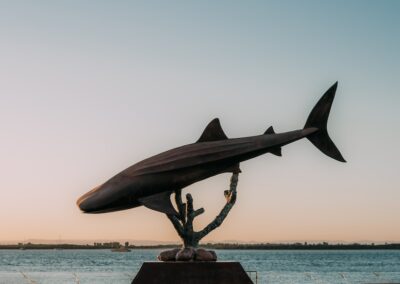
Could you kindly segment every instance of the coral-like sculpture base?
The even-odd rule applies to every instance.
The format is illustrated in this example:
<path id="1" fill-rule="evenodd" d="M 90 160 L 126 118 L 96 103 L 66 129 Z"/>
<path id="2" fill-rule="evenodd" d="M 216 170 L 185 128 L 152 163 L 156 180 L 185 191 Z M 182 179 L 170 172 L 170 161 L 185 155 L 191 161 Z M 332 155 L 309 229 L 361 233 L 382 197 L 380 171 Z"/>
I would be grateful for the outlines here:
<path id="1" fill-rule="evenodd" d="M 238 177 L 240 170 L 239 167 L 236 172 L 233 172 L 230 182 L 230 189 L 223 192 L 226 200 L 226 203 L 220 212 L 211 223 L 209 223 L 206 227 L 199 231 L 195 231 L 193 227 L 193 222 L 194 218 L 205 212 L 203 208 L 195 210 L 193 206 L 193 199 L 190 193 L 186 195 L 186 203 L 183 202 L 182 197 L 182 190 L 180 189 L 175 191 L 175 200 L 177 208 L 178 208 L 179 216 L 171 215 L 166 215 L 172 223 L 183 243 L 184 248 L 197 248 L 201 239 L 221 225 L 236 202 L 237 192 Z"/>

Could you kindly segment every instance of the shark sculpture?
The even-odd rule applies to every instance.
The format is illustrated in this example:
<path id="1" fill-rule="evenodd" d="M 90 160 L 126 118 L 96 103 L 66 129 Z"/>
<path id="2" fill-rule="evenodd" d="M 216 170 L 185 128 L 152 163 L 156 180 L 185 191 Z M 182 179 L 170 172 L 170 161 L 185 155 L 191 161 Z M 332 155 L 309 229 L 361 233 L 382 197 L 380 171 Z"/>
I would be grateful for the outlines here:
<path id="1" fill-rule="evenodd" d="M 144 205 L 149 208 L 164 213 L 178 215 L 170 200 L 170 195 L 175 191 L 202 180 L 224 172 L 240 172 L 239 163 L 267 153 L 281 156 L 281 147 L 303 138 L 307 138 L 321 151 L 328 156 L 338 161 L 346 162 L 328 134 L 327 129 L 328 118 L 337 88 L 337 82 L 328 89 L 312 110 L 303 129 L 280 133 L 275 133 L 271 125 L 264 134 L 255 136 L 229 139 L 222 129 L 218 118 L 211 121 L 205 129 L 200 137 L 195 143 L 172 149 L 139 162 L 126 169 L 99 186 L 88 192 L 78 199 L 77 204 L 84 213 L 102 213 L 123 210 Z"/>

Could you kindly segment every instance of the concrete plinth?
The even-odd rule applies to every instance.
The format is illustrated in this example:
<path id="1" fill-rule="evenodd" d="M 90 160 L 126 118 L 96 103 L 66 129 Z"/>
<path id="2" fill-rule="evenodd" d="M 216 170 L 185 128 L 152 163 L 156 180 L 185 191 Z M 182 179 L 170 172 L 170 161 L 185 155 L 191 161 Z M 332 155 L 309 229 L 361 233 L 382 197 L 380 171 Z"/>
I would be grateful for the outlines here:
<path id="1" fill-rule="evenodd" d="M 145 262 L 132 282 L 132 284 L 184 284 L 253 284 L 253 283 L 239 262 Z"/>

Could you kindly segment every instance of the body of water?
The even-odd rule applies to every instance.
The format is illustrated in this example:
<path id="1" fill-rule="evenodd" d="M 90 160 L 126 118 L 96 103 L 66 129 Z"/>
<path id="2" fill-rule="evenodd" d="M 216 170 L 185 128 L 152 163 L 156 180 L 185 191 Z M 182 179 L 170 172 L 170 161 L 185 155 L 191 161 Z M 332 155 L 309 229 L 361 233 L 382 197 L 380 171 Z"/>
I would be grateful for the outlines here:
<path id="1" fill-rule="evenodd" d="M 219 250 L 217 253 L 220 261 L 239 261 L 247 271 L 257 271 L 258 283 L 356 283 L 400 283 L 400 250 L 394 250 L 245 250 Z M 145 249 L 122 253 L 118 253 L 107 250 L 0 250 L 0 284 L 29 283 L 45 284 L 72 283 L 130 283 L 144 261 L 154 261 L 161 250 L 151 249 Z M 255 283 L 256 274 L 251 272 L 251 277 Z"/>

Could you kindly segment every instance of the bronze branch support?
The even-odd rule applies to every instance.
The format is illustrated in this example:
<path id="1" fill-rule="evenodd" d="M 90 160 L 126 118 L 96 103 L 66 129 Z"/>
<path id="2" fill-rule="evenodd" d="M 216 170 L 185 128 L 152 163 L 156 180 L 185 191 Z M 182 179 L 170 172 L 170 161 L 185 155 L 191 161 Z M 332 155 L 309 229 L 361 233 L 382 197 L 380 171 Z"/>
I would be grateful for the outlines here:
<path id="1" fill-rule="evenodd" d="M 204 209 L 202 208 L 194 210 L 193 203 L 193 199 L 190 193 L 186 194 L 186 204 L 182 200 L 182 190 L 180 189 L 175 192 L 175 202 L 180 216 L 166 214 L 183 242 L 184 247 L 191 247 L 195 248 L 198 247 L 200 240 L 210 233 L 212 231 L 221 225 L 236 202 L 238 178 L 239 173 L 233 173 L 230 182 L 230 189 L 223 192 L 226 199 L 226 203 L 220 212 L 215 218 L 215 219 L 200 231 L 194 231 L 193 226 L 193 222 L 194 218 L 204 213 Z"/>

